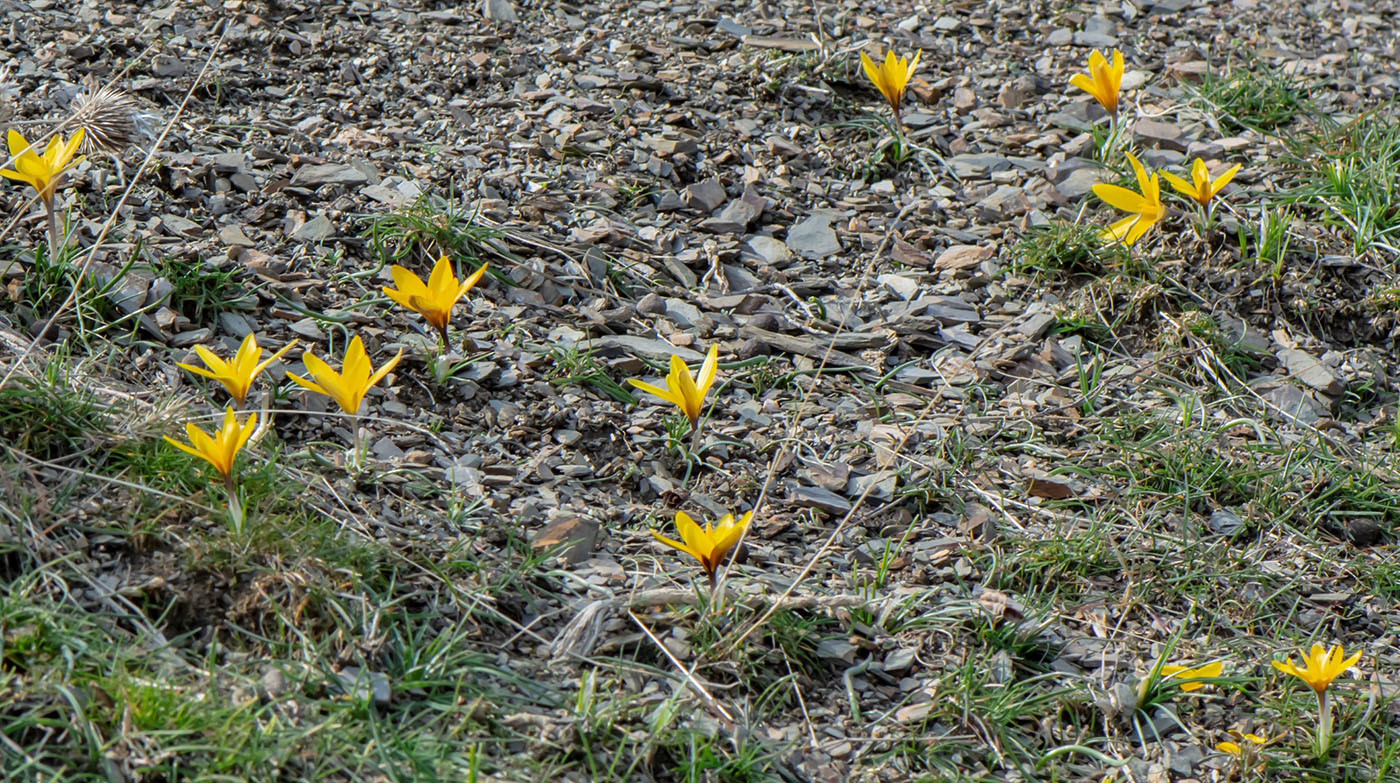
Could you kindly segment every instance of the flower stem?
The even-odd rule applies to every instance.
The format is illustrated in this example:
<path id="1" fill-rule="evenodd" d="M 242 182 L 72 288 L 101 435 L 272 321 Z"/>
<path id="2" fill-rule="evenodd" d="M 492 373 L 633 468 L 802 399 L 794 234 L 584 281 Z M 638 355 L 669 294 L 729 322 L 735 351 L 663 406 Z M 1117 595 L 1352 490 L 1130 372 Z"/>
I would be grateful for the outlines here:
<path id="1" fill-rule="evenodd" d="M 47 221 L 49 244 L 49 259 L 51 263 L 55 262 L 61 252 L 59 247 L 60 235 L 54 201 L 53 197 L 44 200 L 47 214 Z"/>
<path id="2" fill-rule="evenodd" d="M 351 468 L 357 472 L 361 466 L 366 447 L 364 443 L 364 438 L 361 431 L 362 427 L 362 416 L 358 413 L 354 416 L 352 446 L 353 452 L 351 462 Z"/>
<path id="3" fill-rule="evenodd" d="M 229 473 L 225 477 L 225 487 L 230 515 L 235 535 L 242 536 L 245 519 L 245 510 L 239 499 L 233 474 Z"/>
<path id="4" fill-rule="evenodd" d="M 1330 702 L 1330 695 L 1326 689 L 1317 693 L 1319 709 L 1319 718 L 1317 740 L 1317 757 L 1320 761 L 1329 753 L 1332 736 L 1333 724 Z"/>

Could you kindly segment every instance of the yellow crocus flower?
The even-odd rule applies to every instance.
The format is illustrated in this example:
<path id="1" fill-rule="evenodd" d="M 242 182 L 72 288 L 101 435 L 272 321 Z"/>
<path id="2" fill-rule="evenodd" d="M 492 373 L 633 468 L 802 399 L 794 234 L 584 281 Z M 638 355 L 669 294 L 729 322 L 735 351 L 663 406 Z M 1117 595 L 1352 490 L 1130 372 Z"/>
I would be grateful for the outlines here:
<path id="1" fill-rule="evenodd" d="M 194 350 L 209 369 L 200 368 L 191 364 L 177 363 L 179 367 L 196 374 L 216 381 L 223 385 L 235 401 L 241 406 L 245 401 L 253 380 L 271 364 L 293 347 L 297 341 L 293 341 L 262 362 L 258 361 L 262 353 L 262 348 L 258 346 L 254 334 L 246 336 L 232 359 L 226 362 L 204 346 L 195 346 Z"/>
<path id="2" fill-rule="evenodd" d="M 1095 195 L 1113 207 L 1135 213 L 1112 224 L 1100 234 L 1101 240 L 1120 242 L 1129 247 L 1166 216 L 1166 209 L 1161 200 L 1159 178 L 1155 172 L 1149 178 L 1142 164 L 1130 153 L 1125 154 L 1134 171 L 1141 194 L 1116 185 L 1106 184 L 1095 184 L 1092 189 Z"/>
<path id="3" fill-rule="evenodd" d="M 379 382 L 395 367 L 402 357 L 402 350 L 376 371 L 373 370 L 360 338 L 356 336 L 351 341 L 346 351 L 341 372 L 336 372 L 327 363 L 308 351 L 303 356 L 304 365 L 314 381 L 288 373 L 288 378 L 307 389 L 332 398 L 346 414 L 357 414 L 368 390 Z"/>
<path id="4" fill-rule="evenodd" d="M 84 131 L 80 129 L 65 143 L 58 133 L 51 137 L 42 155 L 37 154 L 17 130 L 9 129 L 7 136 L 7 144 L 14 168 L 0 170 L 0 176 L 24 182 L 32 186 L 46 205 L 50 204 L 62 174 L 82 159 L 73 157 L 84 139 Z"/>
<path id="5" fill-rule="evenodd" d="M 243 425 L 237 422 L 233 408 L 226 408 L 222 426 L 211 436 L 192 423 L 186 423 L 186 431 L 190 446 L 167 436 L 163 439 L 179 449 L 208 462 L 227 480 L 231 477 L 235 458 L 256 429 L 257 415 L 252 413 Z"/>
<path id="6" fill-rule="evenodd" d="M 662 388 L 630 378 L 628 383 L 675 405 L 686 415 L 693 429 L 697 426 L 704 399 L 715 379 L 717 371 L 718 346 L 712 345 L 700 369 L 698 378 L 692 377 L 684 361 L 678 356 L 672 355 L 670 363 L 670 372 L 666 378 L 666 388 Z"/>
<path id="7" fill-rule="evenodd" d="M 896 122 L 900 122 L 901 104 L 907 85 L 917 65 L 921 55 L 921 50 L 917 52 L 911 60 L 903 57 L 897 57 L 891 49 L 886 54 L 883 63 L 878 65 L 865 52 L 861 51 L 861 59 L 864 70 L 869 79 L 889 103 L 894 114 Z"/>
<path id="8" fill-rule="evenodd" d="M 1116 119 L 1118 111 L 1119 95 L 1124 68 L 1124 57 L 1118 49 L 1112 51 L 1113 59 L 1111 64 L 1097 49 L 1090 53 L 1088 64 L 1088 73 L 1079 73 L 1071 77 L 1070 84 L 1090 94 Z"/>
<path id="9" fill-rule="evenodd" d="M 1326 691 L 1334 679 L 1356 664 L 1362 656 L 1360 651 L 1344 659 L 1344 648 L 1340 645 L 1333 646 L 1330 650 L 1315 642 L 1308 653 L 1304 654 L 1301 666 L 1293 664 L 1291 660 L 1285 662 L 1273 661 L 1272 665 L 1280 671 L 1297 677 L 1305 682 L 1319 695 Z"/>
<path id="10" fill-rule="evenodd" d="M 1191 166 L 1192 182 L 1188 183 L 1184 179 L 1165 171 L 1161 172 L 1162 176 L 1175 190 L 1200 204 L 1203 208 L 1208 206 L 1213 197 L 1227 184 L 1231 181 L 1241 168 L 1240 164 L 1235 165 L 1213 180 L 1210 179 L 1208 170 L 1203 160 L 1196 158 Z"/>
<path id="11" fill-rule="evenodd" d="M 447 256 L 443 255 L 437 260 L 426 285 L 418 275 L 399 265 L 392 266 L 391 272 L 396 288 L 383 287 L 383 291 L 390 299 L 422 315 L 426 321 L 440 333 L 445 347 L 447 343 L 447 330 L 453 306 L 480 280 L 488 265 L 484 263 L 464 280 L 459 281 Z"/>
<path id="12" fill-rule="evenodd" d="M 1216 662 L 1193 668 L 1179 665 L 1164 665 L 1161 670 L 1163 676 L 1172 678 L 1180 683 L 1179 687 L 1181 691 L 1188 692 L 1201 689 L 1206 683 L 1196 680 L 1220 677 L 1223 672 L 1223 662 Z"/>
<path id="13" fill-rule="evenodd" d="M 677 512 L 675 523 L 682 540 L 678 541 L 665 537 L 653 530 L 652 535 L 661 543 L 690 555 L 700 563 L 713 585 L 718 570 L 743 535 L 753 515 L 751 510 L 736 521 L 732 514 L 725 514 L 714 527 L 707 522 L 703 528 L 684 512 Z"/>

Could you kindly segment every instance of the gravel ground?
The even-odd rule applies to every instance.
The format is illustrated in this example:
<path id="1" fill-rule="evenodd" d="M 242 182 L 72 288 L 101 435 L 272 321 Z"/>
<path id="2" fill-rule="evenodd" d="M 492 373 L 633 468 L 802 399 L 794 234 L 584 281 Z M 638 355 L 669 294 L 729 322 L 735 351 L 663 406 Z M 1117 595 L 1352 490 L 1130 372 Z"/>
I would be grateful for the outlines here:
<path id="1" fill-rule="evenodd" d="M 1375 234 L 1362 243 L 1343 206 L 1306 189 L 1351 149 L 1335 139 L 1396 97 L 1394 3 L 687 3 L 485 3 L 406 2 L 1 3 L 0 120 L 33 138 L 63 121 L 86 76 L 130 92 L 149 132 L 115 155 L 89 153 L 64 192 L 83 304 L 59 306 L 74 281 L 42 259 L 43 209 L 11 182 L 0 322 L 0 393 L 37 379 L 94 392 L 110 415 L 80 447 L 38 441 L 22 414 L 0 422 L 13 444 L 5 461 L 5 575 L 39 598 L 102 619 L 103 635 L 140 649 L 157 632 L 211 696 L 259 704 L 307 730 L 337 688 L 411 724 L 425 704 L 454 703 L 463 723 L 439 736 L 477 744 L 486 780 L 1227 780 L 1237 767 L 1214 743 L 1290 712 L 1269 660 L 1312 638 L 1363 648 L 1371 705 L 1332 768 L 1281 751 L 1263 774 L 1277 780 L 1372 779 L 1392 745 L 1395 439 L 1394 201 L 1380 200 Z M 1074 224 L 1105 225 L 1111 212 L 1089 189 L 1129 173 L 1093 159 L 1103 110 L 1068 82 L 1095 48 L 1117 48 L 1129 63 L 1122 82 L 1133 147 L 1151 170 L 1241 164 L 1210 234 L 1194 235 L 1182 204 L 1131 253 L 1086 243 Z M 216 762 L 157 740 L 159 725 L 95 719 L 99 763 L 21 716 L 62 716 L 73 704 L 16 648 L 27 626 L 1 613 L 7 756 L 32 776 L 102 772 L 108 780 L 176 780 Z M 221 392 L 178 368 L 199 344 L 227 357 L 249 333 L 270 350 L 298 341 L 257 386 L 271 423 L 250 451 L 251 539 L 230 540 L 217 489 L 159 446 L 159 436 L 220 412 Z M 440 254 L 491 270 L 456 308 L 447 355 L 436 357 L 437 332 L 381 294 L 395 262 L 425 276 Z M 336 358 L 359 335 L 374 365 L 404 355 L 354 421 L 285 380 L 305 349 Z M 653 541 L 679 510 L 707 519 L 757 509 L 717 607 L 694 566 Z M 673 353 L 695 366 L 713 345 L 721 365 L 698 441 L 664 404 L 625 382 L 662 377 Z M 923 53 L 903 111 L 911 158 L 882 155 L 884 106 L 858 65 L 885 50 Z M 334 761 L 294 742 L 267 779 L 431 779 L 462 767 Z M 1140 703 L 1133 684 L 1162 657 L 1230 661 L 1226 681 L 1167 706 Z M 401 634 L 465 651 L 463 697 L 448 699 L 409 676 Z M 358 465 L 345 452 L 360 425 L 369 455 Z M 85 696 L 121 716 L 119 692 Z M 345 621 L 342 598 L 366 613 Z M 1271 220 L 1288 244 L 1268 245 Z M 63 590 L 40 575 L 65 570 Z"/>

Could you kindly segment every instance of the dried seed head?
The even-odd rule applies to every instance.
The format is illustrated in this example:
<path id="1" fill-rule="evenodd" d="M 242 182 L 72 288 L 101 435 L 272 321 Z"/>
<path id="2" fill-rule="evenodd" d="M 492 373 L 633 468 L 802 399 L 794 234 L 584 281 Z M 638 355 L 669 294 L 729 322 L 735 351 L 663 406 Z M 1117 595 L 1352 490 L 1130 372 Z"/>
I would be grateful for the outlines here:
<path id="1" fill-rule="evenodd" d="M 100 86 L 90 75 L 84 79 L 84 89 L 72 100 L 71 109 L 74 116 L 74 126 L 85 130 L 81 151 L 86 154 L 100 151 L 115 154 L 136 141 L 139 135 L 143 135 L 138 125 L 138 104 L 128 93 L 111 86 Z"/>

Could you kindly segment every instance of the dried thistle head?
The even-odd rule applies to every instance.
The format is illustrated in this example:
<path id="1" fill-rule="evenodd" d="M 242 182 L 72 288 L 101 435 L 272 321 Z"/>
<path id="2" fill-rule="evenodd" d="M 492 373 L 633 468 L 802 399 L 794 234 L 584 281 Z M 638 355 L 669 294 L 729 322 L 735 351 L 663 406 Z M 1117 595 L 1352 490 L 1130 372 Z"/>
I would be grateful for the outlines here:
<path id="1" fill-rule="evenodd" d="M 71 106 L 74 124 L 85 131 L 81 152 L 88 154 L 99 151 L 114 154 L 134 143 L 142 133 L 138 123 L 139 105 L 129 94 L 109 85 L 100 85 L 90 74 L 84 79 L 82 91 L 74 97 Z"/>

